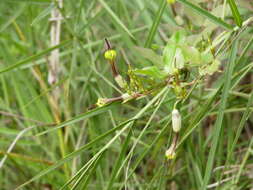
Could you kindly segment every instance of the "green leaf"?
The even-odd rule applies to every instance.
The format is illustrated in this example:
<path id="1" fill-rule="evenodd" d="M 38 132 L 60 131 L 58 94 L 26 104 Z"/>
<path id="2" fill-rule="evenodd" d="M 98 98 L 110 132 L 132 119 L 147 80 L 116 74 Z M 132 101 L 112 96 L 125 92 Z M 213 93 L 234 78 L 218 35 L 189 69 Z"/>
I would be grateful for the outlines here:
<path id="1" fill-rule="evenodd" d="M 183 56 L 184 56 L 185 62 L 190 62 L 190 64 L 195 64 L 199 65 L 201 62 L 201 57 L 200 53 L 195 47 L 187 46 L 182 46 L 181 48 Z"/>
<path id="2" fill-rule="evenodd" d="M 216 59 L 209 65 L 206 65 L 202 67 L 199 68 L 199 73 L 201 76 L 208 75 L 206 74 L 211 75 L 217 71 L 218 71 L 220 65 L 220 61 Z"/>
<path id="3" fill-rule="evenodd" d="M 180 48 L 183 43 L 184 45 L 184 43 L 186 39 L 185 32 L 183 31 L 177 31 L 172 35 L 170 39 L 167 43 L 166 47 L 164 48 L 163 55 L 163 62 L 165 66 L 164 68 L 165 72 L 169 74 L 173 74 L 175 70 L 176 69 L 180 69 L 184 67 L 184 59 L 183 54 Z"/>
<path id="4" fill-rule="evenodd" d="M 167 43 L 166 47 L 164 48 L 163 55 L 163 62 L 165 66 L 164 67 L 165 72 L 169 74 L 173 74 L 175 68 L 174 67 L 174 59 L 176 52 L 176 48 L 177 48 L 175 44 L 173 43 Z"/>
<path id="5" fill-rule="evenodd" d="M 176 31 L 172 36 L 170 39 L 171 41 L 178 45 L 179 44 L 184 44 L 184 43 L 186 39 L 186 32 L 183 30 L 178 30 L 180 31 Z"/>
<path id="6" fill-rule="evenodd" d="M 184 66 L 185 60 L 183 55 L 182 52 L 181 48 L 177 48 L 176 50 L 175 59 L 175 68 L 180 69 L 182 69 Z"/>
<path id="7" fill-rule="evenodd" d="M 148 76 L 159 79 L 164 79 L 162 78 L 166 77 L 166 73 L 165 73 L 160 70 L 155 66 L 151 66 L 149 67 L 145 67 L 141 69 L 136 69 L 133 71 L 137 74 L 147 75 Z"/>
<path id="8" fill-rule="evenodd" d="M 239 12 L 237 8 L 236 4 L 234 0 L 228 0 L 229 5 L 235 21 L 237 25 L 237 26 L 241 27 L 242 26 L 242 22 L 243 22 Z"/>
<path id="9" fill-rule="evenodd" d="M 135 51 L 136 49 L 137 51 L 140 55 L 141 56 L 147 59 L 157 66 L 161 66 L 163 65 L 162 62 L 162 57 L 154 52 L 152 49 L 145 48 L 139 47 L 134 47 Z"/>
<path id="10" fill-rule="evenodd" d="M 203 64 L 207 64 L 213 61 L 214 57 L 213 57 L 212 53 L 208 52 L 209 53 L 202 52 L 201 55 L 201 61 Z"/>
<path id="11" fill-rule="evenodd" d="M 186 0 L 177 0 L 177 1 L 190 8 L 194 10 L 194 11 L 202 16 L 203 16 L 211 21 L 216 24 L 224 28 L 224 29 L 231 30 L 229 31 L 233 30 L 233 27 L 225 22 L 219 18 L 211 14 L 207 11 L 202 8 L 197 6 Z"/>

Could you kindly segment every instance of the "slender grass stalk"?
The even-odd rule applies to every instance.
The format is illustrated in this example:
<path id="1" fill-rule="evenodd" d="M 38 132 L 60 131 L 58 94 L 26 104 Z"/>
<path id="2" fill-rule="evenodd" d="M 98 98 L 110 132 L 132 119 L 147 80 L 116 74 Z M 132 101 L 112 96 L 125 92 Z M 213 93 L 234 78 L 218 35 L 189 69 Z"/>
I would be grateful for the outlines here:
<path id="1" fill-rule="evenodd" d="M 224 115 L 224 111 L 226 108 L 227 103 L 228 93 L 231 87 L 231 80 L 233 71 L 235 64 L 236 55 L 237 51 L 238 41 L 235 41 L 232 48 L 228 65 L 226 71 L 224 81 L 225 79 L 222 96 L 221 97 L 221 101 L 217 118 L 216 122 L 215 122 L 213 135 L 210 152 L 209 154 L 205 172 L 203 183 L 201 189 L 206 189 L 211 177 L 212 169 L 214 164 L 214 160 L 216 153 L 217 148 L 222 127 L 222 124 Z"/>

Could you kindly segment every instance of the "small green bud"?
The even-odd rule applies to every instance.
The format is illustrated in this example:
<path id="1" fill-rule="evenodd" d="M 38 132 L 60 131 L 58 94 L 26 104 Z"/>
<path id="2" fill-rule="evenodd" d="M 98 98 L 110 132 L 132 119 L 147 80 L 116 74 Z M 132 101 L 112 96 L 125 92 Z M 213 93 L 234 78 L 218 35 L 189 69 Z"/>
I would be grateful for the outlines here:
<path id="1" fill-rule="evenodd" d="M 187 95 L 187 93 L 185 88 L 174 84 L 174 88 L 173 88 L 176 95 L 178 99 L 182 99 L 186 97 L 185 96 Z"/>
<path id="2" fill-rule="evenodd" d="M 112 61 L 116 59 L 117 54 L 115 50 L 107 50 L 104 54 L 105 59 L 110 60 L 108 61 Z"/>
<path id="3" fill-rule="evenodd" d="M 174 68 L 173 71 L 174 76 L 175 75 L 179 75 L 179 71 L 180 72 L 178 68 Z"/>
<path id="4" fill-rule="evenodd" d="M 182 88 L 180 86 L 176 85 L 174 87 L 175 94 L 178 96 L 180 96 L 182 91 Z"/>

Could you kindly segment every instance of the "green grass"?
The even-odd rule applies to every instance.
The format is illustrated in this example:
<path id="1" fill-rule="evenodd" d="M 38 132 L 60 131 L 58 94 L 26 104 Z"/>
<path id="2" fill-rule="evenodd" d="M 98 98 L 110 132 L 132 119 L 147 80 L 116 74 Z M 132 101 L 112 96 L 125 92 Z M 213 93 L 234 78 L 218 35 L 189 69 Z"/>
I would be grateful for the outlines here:
<path id="1" fill-rule="evenodd" d="M 161 190 L 171 189 L 202 190 L 210 189 L 227 190 L 249 190 L 253 188 L 252 178 L 253 162 L 252 114 L 253 108 L 252 74 L 253 62 L 252 56 L 253 42 L 252 13 L 253 3 L 245 0 L 209 1 L 177 0 L 173 5 L 164 0 L 153 1 L 145 0 L 100 0 L 94 1 L 76 0 L 64 1 L 61 9 L 52 0 L 2 0 L 0 4 L 0 190 L 19 189 L 25 190 L 42 189 L 100 189 L 109 190 L 120 189 Z M 187 82 L 196 81 L 186 88 L 186 96 L 177 106 L 182 116 L 182 128 L 179 133 L 179 139 L 175 158 L 171 160 L 166 159 L 165 152 L 170 147 L 174 134 L 171 124 L 171 113 L 179 95 L 173 89 L 173 85 L 165 85 L 164 80 L 159 86 L 155 86 L 155 92 L 145 97 L 123 103 L 118 102 L 91 109 L 99 98 L 109 98 L 121 96 L 125 91 L 116 85 L 109 66 L 103 55 L 105 51 L 105 37 L 109 40 L 117 53 L 117 67 L 121 75 L 126 78 L 129 62 L 132 68 L 137 68 L 149 76 L 139 81 L 144 83 L 155 75 L 159 77 L 160 73 L 151 66 L 153 61 L 158 68 L 163 67 L 162 58 L 163 48 L 172 45 L 176 50 L 177 46 L 190 48 L 186 44 L 191 44 L 189 59 L 197 59 L 193 47 L 202 48 L 220 62 L 219 68 L 211 75 L 198 76 L 198 66 L 188 66 L 190 73 Z M 50 45 L 52 21 L 49 21 L 53 9 L 57 9 L 62 13 L 61 39 L 58 44 Z M 59 48 L 60 72 L 57 76 L 57 83 L 48 84 L 50 53 Z M 173 41 L 170 36 L 183 29 L 187 36 L 183 44 Z M 178 35 L 175 40 L 183 41 Z"/>

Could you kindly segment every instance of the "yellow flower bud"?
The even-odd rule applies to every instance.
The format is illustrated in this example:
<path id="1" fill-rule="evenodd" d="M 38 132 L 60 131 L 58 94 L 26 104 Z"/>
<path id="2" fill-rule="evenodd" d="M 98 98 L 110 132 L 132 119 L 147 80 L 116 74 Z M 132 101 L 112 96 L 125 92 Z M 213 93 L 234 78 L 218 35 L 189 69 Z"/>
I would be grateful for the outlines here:
<path id="1" fill-rule="evenodd" d="M 167 0 L 168 3 L 171 4 L 175 3 L 176 0 Z"/>
<path id="2" fill-rule="evenodd" d="M 99 98 L 97 101 L 96 105 L 99 107 L 101 107 L 105 105 L 106 105 L 107 101 L 106 100 L 108 99 L 103 98 Z"/>
<path id="3" fill-rule="evenodd" d="M 112 61 L 116 59 L 117 54 L 115 50 L 107 50 L 104 54 L 105 59 Z"/>
<path id="4" fill-rule="evenodd" d="M 178 110 L 176 109 L 175 108 L 172 112 L 172 127 L 174 132 L 176 133 L 180 131 L 181 127 L 181 116 Z"/>

